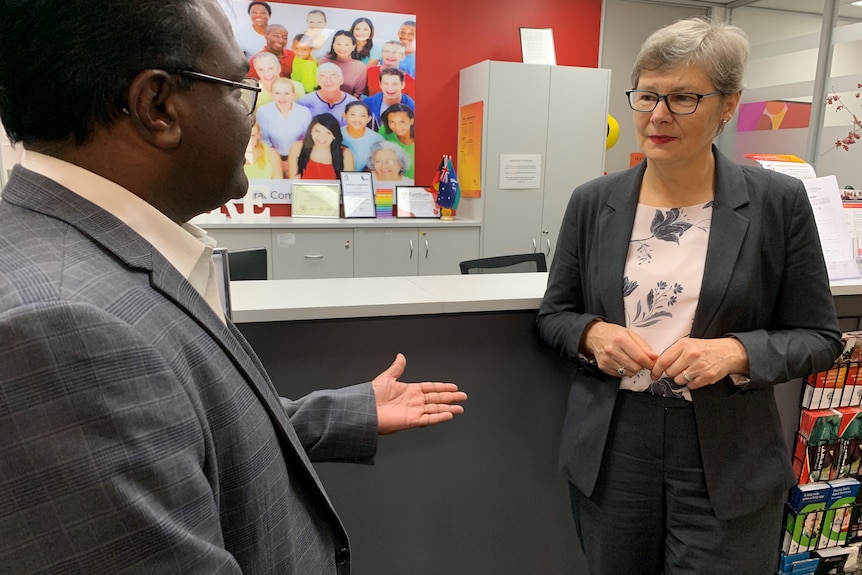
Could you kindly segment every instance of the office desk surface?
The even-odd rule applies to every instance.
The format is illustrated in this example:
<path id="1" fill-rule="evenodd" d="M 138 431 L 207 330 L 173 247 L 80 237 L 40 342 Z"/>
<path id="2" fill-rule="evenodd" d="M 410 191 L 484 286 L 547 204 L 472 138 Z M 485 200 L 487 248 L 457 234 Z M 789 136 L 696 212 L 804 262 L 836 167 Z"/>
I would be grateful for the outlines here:
<path id="1" fill-rule="evenodd" d="M 434 314 L 498 311 L 531 310 L 538 309 L 546 286 L 548 273 L 526 273 L 392 277 L 283 280 L 231 282 L 234 321 L 238 323 Z M 862 295 L 862 283 L 858 279 L 831 283 L 833 296 Z"/>
<path id="2" fill-rule="evenodd" d="M 344 278 L 231 282 L 234 322 L 241 323 L 320 319 L 349 318 L 472 312 L 527 310 L 538 309 L 547 283 L 547 273 L 520 273 L 516 274 L 491 274 L 368 278 Z"/>

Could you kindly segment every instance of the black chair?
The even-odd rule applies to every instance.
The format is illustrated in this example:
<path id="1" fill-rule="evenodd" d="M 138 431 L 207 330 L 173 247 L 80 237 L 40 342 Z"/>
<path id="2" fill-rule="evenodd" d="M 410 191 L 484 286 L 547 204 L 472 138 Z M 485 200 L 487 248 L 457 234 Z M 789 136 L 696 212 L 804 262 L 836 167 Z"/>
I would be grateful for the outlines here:
<path id="1" fill-rule="evenodd" d="M 460 262 L 460 269 L 462 274 L 518 273 L 531 272 L 547 272 L 546 258 L 543 252 L 532 253 L 518 254 L 484 258 L 464 261 Z"/>
<path id="2" fill-rule="evenodd" d="M 267 249 L 263 247 L 258 248 L 238 249 L 232 249 L 227 251 L 227 261 L 230 281 L 257 280 L 266 280 L 268 275 Z"/>

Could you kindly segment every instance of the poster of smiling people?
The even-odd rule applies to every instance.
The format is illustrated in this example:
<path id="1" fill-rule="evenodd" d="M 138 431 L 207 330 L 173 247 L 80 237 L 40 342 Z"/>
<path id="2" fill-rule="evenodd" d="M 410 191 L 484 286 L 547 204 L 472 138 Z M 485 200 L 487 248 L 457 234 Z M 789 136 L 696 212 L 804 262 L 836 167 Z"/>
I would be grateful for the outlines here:
<path id="1" fill-rule="evenodd" d="M 389 196 L 396 185 L 411 185 L 414 181 L 416 94 L 416 24 L 415 15 L 256 1 L 220 0 L 233 25 L 235 38 L 249 60 L 249 77 L 257 80 L 260 89 L 253 111 L 254 123 L 246 152 L 245 169 L 250 185 L 250 193 L 270 209 L 270 215 L 291 215 L 290 202 L 294 182 L 339 183 L 342 172 L 371 172 L 375 190 L 383 198 Z"/>

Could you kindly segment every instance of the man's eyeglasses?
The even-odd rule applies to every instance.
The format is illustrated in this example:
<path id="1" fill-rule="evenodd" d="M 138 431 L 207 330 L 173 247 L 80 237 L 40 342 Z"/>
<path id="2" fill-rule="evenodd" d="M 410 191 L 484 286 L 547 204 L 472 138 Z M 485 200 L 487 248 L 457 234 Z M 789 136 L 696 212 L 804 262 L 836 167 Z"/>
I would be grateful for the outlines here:
<path id="1" fill-rule="evenodd" d="M 239 82 L 205 74 L 190 70 L 174 70 L 173 73 L 197 80 L 210 82 L 227 86 L 241 90 L 240 96 L 242 101 L 246 108 L 249 115 L 254 111 L 257 101 L 258 95 L 261 91 L 258 80 L 251 78 L 246 78 Z"/>
<path id="2" fill-rule="evenodd" d="M 694 113 L 696 110 L 700 101 L 704 98 L 712 96 L 718 95 L 722 92 L 716 91 L 703 94 L 684 92 L 678 92 L 666 94 L 660 94 L 652 91 L 640 90 L 628 90 L 626 93 L 631 109 L 638 112 L 652 112 L 658 105 L 661 100 L 664 100 L 670 112 L 676 115 L 685 115 Z"/>

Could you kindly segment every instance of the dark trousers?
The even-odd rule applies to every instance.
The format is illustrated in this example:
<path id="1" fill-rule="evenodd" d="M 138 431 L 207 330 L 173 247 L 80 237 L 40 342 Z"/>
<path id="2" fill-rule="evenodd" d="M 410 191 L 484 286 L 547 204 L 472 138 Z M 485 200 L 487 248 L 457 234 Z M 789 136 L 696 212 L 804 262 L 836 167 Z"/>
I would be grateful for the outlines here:
<path id="1" fill-rule="evenodd" d="M 625 391 L 619 395 L 596 489 L 589 499 L 570 484 L 572 508 L 580 541 L 592 575 L 643 575 L 720 574 L 771 575 L 776 571 L 784 499 L 765 502 L 757 512 L 729 521 L 720 521 L 715 517 L 706 488 L 692 405 L 684 400 Z M 745 497 L 745 485 L 740 485 L 740 497 Z"/>

